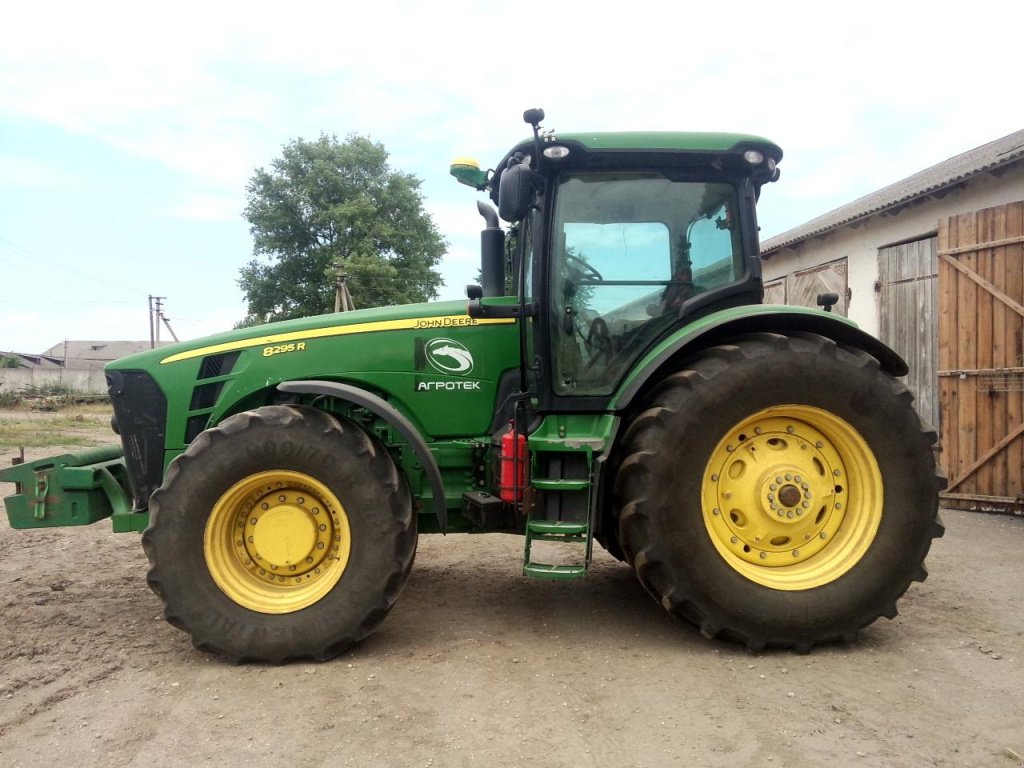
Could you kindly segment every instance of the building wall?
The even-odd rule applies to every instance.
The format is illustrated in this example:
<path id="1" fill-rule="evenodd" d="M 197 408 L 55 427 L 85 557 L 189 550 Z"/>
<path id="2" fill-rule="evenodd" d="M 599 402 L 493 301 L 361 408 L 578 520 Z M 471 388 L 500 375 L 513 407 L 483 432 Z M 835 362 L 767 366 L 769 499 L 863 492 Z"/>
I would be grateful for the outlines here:
<path id="1" fill-rule="evenodd" d="M 10 391 L 15 392 L 29 387 L 60 386 L 66 387 L 74 392 L 88 394 L 106 394 L 107 388 L 103 368 L 85 370 L 79 369 L 55 369 L 19 368 L 17 369 L 0 369 L 0 392 Z"/>
<path id="2" fill-rule="evenodd" d="M 934 235 L 940 218 L 1024 199 L 1024 163 L 1019 163 L 998 177 L 988 174 L 972 179 L 962 187 L 951 191 L 940 199 L 929 198 L 912 204 L 892 215 L 877 214 L 857 225 L 848 225 L 820 237 L 808 239 L 794 248 L 784 248 L 770 255 L 763 263 L 764 281 L 768 281 L 825 263 L 844 258 L 848 258 L 849 317 L 874 336 L 879 334 L 878 251 L 880 247 Z"/>

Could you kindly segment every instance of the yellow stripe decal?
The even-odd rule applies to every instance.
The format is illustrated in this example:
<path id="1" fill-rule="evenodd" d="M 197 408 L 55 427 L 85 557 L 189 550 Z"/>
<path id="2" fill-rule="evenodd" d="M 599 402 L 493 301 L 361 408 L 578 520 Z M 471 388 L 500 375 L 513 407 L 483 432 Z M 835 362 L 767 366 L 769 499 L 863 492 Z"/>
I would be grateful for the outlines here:
<path id="1" fill-rule="evenodd" d="M 265 346 L 312 339 L 393 330 L 441 330 L 473 326 L 515 324 L 515 318 L 474 319 L 464 315 L 447 315 L 441 316 L 340 325 L 316 329 L 275 334 L 208 346 L 175 354 L 161 360 L 161 365 L 204 356 L 260 346 Z"/>

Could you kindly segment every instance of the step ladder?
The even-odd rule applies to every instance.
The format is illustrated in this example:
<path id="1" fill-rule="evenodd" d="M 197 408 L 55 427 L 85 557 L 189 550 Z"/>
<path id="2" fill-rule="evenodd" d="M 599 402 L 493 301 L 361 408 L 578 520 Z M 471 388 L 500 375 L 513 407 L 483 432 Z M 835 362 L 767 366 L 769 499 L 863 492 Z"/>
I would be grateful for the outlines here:
<path id="1" fill-rule="evenodd" d="M 568 580 L 586 577 L 592 554 L 593 532 L 591 522 L 591 506 L 590 455 L 585 453 L 539 451 L 533 456 L 539 476 L 532 480 L 531 484 L 535 491 L 535 502 L 529 510 L 526 524 L 523 574 L 529 577 L 552 580 Z M 553 564 L 534 561 L 533 543 L 540 542 L 554 542 L 565 548 L 569 562 Z"/>

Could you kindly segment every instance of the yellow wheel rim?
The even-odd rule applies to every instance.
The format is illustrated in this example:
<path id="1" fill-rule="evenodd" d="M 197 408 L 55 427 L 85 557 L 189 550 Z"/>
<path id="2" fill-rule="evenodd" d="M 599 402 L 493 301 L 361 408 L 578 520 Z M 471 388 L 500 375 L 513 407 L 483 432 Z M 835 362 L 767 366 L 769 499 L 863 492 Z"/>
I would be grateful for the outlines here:
<path id="1" fill-rule="evenodd" d="M 303 473 L 283 470 L 273 470 L 248 476 L 235 484 L 222 495 L 211 511 L 204 533 L 204 555 L 209 572 L 217 585 L 233 602 L 254 611 L 271 614 L 289 613 L 308 607 L 323 598 L 339 581 L 348 563 L 351 547 L 349 520 L 339 500 L 324 484 Z"/>
<path id="2" fill-rule="evenodd" d="M 817 587 L 838 579 L 860 561 L 874 540 L 882 517 L 882 479 L 874 455 L 860 434 L 849 423 L 829 412 L 807 406 L 785 405 L 757 412 L 730 430 L 713 451 L 702 480 L 703 519 L 713 544 L 728 564 L 749 580 L 773 589 L 795 591 Z"/>

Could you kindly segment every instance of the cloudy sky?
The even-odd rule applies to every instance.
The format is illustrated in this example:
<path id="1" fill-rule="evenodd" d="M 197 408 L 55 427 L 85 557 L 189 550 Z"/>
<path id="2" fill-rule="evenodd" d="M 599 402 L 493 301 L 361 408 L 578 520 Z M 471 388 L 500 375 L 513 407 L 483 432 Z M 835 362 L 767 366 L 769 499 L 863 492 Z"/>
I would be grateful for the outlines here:
<path id="1" fill-rule="evenodd" d="M 1019 81 L 1022 5 L 1013 2 L 933 3 L 790 3 L 586 2 L 532 3 L 376 0 L 366 3 L 40 2 L 6 7 L 0 27 L 0 350 L 39 352 L 63 340 L 148 338 L 147 296 L 166 296 L 166 314 L 181 339 L 227 329 L 245 314 L 237 270 L 252 257 L 243 190 L 254 169 L 268 164 L 292 138 L 360 133 L 386 145 L 395 167 L 421 177 L 426 205 L 449 242 L 441 298 L 459 298 L 476 271 L 479 220 L 474 193 L 448 177 L 449 160 L 471 154 L 487 168 L 528 131 L 520 116 L 527 107 L 545 107 L 548 127 L 564 130 L 726 130 L 763 134 L 783 146 L 782 181 L 764 190 L 760 216 L 764 236 L 771 236 L 944 159 L 1024 127 Z"/>

